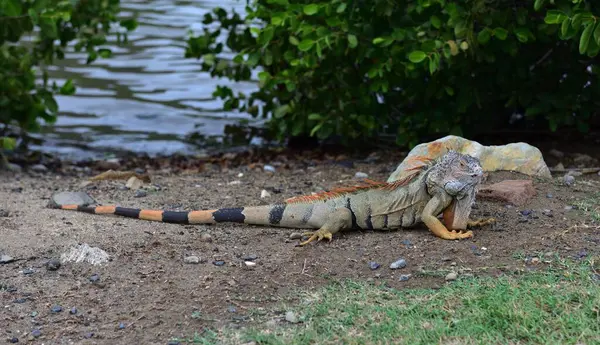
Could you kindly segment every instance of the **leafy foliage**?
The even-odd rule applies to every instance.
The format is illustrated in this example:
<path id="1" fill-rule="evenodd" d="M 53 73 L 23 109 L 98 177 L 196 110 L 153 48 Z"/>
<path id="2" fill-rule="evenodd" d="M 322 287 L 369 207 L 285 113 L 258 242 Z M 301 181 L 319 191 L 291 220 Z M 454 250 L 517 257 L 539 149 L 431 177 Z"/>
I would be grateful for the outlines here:
<path id="1" fill-rule="evenodd" d="M 69 44 L 73 42 L 75 51 L 84 51 L 88 53 L 87 64 L 91 63 L 99 57 L 110 57 L 110 50 L 98 47 L 105 44 L 112 25 L 118 22 L 116 16 L 119 10 L 119 0 L 1 0 L 0 5 L 0 110 L 0 139 L 5 136 L 9 125 L 16 124 L 24 131 L 35 131 L 40 127 L 39 119 L 53 124 L 59 109 L 54 94 L 72 95 L 76 90 L 73 80 L 66 80 L 63 85 L 49 84 L 46 68 L 57 59 L 63 59 Z M 134 19 L 121 20 L 119 24 L 130 31 L 138 25 Z M 0 148 L 14 147 L 14 140 L 0 140 Z"/>
<path id="2" fill-rule="evenodd" d="M 234 92 L 229 87 L 219 86 L 213 94 L 225 100 L 225 109 L 235 109 L 268 119 L 269 128 L 282 139 L 290 135 L 314 135 L 322 139 L 340 135 L 347 143 L 394 139 L 399 144 L 413 145 L 425 137 L 443 134 L 471 134 L 508 125 L 513 114 L 524 114 L 526 125 L 543 125 L 555 130 L 560 126 L 575 126 L 585 132 L 598 106 L 598 64 L 594 59 L 600 47 L 599 5 L 592 1 L 574 0 L 533 0 L 518 2 L 504 0 L 452 2 L 444 0 L 358 1 L 257 0 L 246 7 L 247 17 L 219 8 L 204 16 L 205 32 L 188 38 L 186 56 L 200 59 L 203 69 L 212 75 L 237 80 L 250 80 L 257 71 L 260 89 L 248 95 Z M 225 51 L 234 51 L 235 58 L 222 57 Z M 224 33 L 226 41 L 218 38 Z"/>

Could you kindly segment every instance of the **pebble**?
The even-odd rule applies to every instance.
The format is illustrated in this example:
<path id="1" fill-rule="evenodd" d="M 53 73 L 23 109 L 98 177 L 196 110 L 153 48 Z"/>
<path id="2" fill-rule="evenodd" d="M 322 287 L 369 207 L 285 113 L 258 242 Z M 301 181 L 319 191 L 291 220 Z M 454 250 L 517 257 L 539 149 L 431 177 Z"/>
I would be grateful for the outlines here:
<path id="1" fill-rule="evenodd" d="M 256 265 L 256 263 L 251 261 L 244 261 L 244 264 L 249 267 L 257 266 Z"/>
<path id="2" fill-rule="evenodd" d="M 259 257 L 255 254 L 249 254 L 242 258 L 245 261 L 253 261 L 257 259 Z"/>
<path id="3" fill-rule="evenodd" d="M 42 333 L 41 332 L 39 329 L 36 329 L 32 331 L 31 334 L 32 336 L 36 338 L 40 336 L 41 336 Z"/>
<path id="4" fill-rule="evenodd" d="M 269 172 L 275 173 L 276 171 L 275 167 L 274 167 L 271 165 L 265 165 L 263 168 L 264 171 Z"/>
<path id="5" fill-rule="evenodd" d="M 291 233 L 289 238 L 292 240 L 300 239 L 302 238 L 302 234 L 298 232 L 295 232 Z"/>
<path id="6" fill-rule="evenodd" d="M 567 175 L 563 176 L 563 181 L 567 186 L 571 186 L 575 181 L 575 177 L 571 175 Z"/>
<path id="7" fill-rule="evenodd" d="M 366 173 L 362 172 L 356 172 L 354 177 L 358 179 L 364 178 L 368 178 L 370 176 Z"/>
<path id="8" fill-rule="evenodd" d="M 197 256 L 195 256 L 191 255 L 193 256 L 188 256 L 184 258 L 184 263 L 189 264 L 196 264 L 200 263 L 200 258 Z"/>
<path id="9" fill-rule="evenodd" d="M 0 218 L 4 217 L 8 217 L 10 216 L 10 212 L 8 210 L 0 209 Z"/>
<path id="10" fill-rule="evenodd" d="M 402 243 L 403 244 L 408 248 L 410 248 L 412 245 L 411 241 L 407 239 L 405 240 L 403 240 Z"/>
<path id="11" fill-rule="evenodd" d="M 28 300 L 25 298 L 18 298 L 16 299 L 12 302 L 19 304 L 25 303 Z"/>
<path id="12" fill-rule="evenodd" d="M 136 190 L 140 189 L 143 185 L 143 181 L 139 179 L 135 176 L 131 176 L 127 181 L 125 185 L 128 189 L 135 190 Z"/>
<path id="13" fill-rule="evenodd" d="M 100 280 L 100 276 L 97 274 L 93 274 L 93 275 L 89 277 L 90 282 L 94 283 L 99 281 Z"/>
<path id="14" fill-rule="evenodd" d="M 552 211 L 549 209 L 543 209 L 542 212 L 542 214 L 547 216 L 549 217 L 553 217 Z"/>
<path id="15" fill-rule="evenodd" d="M 530 210 L 523 210 L 519 212 L 524 216 L 528 216 L 531 215 L 532 211 Z"/>
<path id="16" fill-rule="evenodd" d="M 458 274 L 455 272 L 451 272 L 447 274 L 445 278 L 446 281 L 453 281 L 457 279 L 458 278 Z"/>
<path id="17" fill-rule="evenodd" d="M 379 268 L 380 266 L 380 264 L 376 262 L 372 261 L 368 263 L 369 266 L 371 270 L 375 270 Z"/>
<path id="18" fill-rule="evenodd" d="M 57 305 L 56 305 L 52 307 L 51 310 L 52 313 L 58 313 L 63 311 L 61 310 L 63 310 L 61 306 Z"/>
<path id="19" fill-rule="evenodd" d="M 147 196 L 147 192 L 145 190 L 139 189 L 138 189 L 135 194 L 134 197 L 139 198 L 145 197 Z"/>
<path id="20" fill-rule="evenodd" d="M 77 314 L 78 311 L 76 307 L 72 307 L 70 310 L 70 314 L 74 315 Z"/>
<path id="21" fill-rule="evenodd" d="M 9 343 L 18 343 L 19 341 L 19 339 L 17 337 L 13 337 L 9 339 Z"/>
<path id="22" fill-rule="evenodd" d="M 22 272 L 22 274 L 26 275 L 30 275 L 34 273 L 34 271 L 35 270 L 31 269 L 27 268 L 29 269 L 24 269 Z"/>
<path id="23" fill-rule="evenodd" d="M 230 182 L 226 183 L 229 185 L 240 185 L 241 183 L 241 181 L 239 180 L 235 180 Z"/>
<path id="24" fill-rule="evenodd" d="M 126 327 L 124 323 L 122 322 L 120 322 L 118 326 L 119 329 L 125 329 Z"/>
<path id="25" fill-rule="evenodd" d="M 220 260 L 215 260 L 217 261 L 213 261 L 213 264 L 216 266 L 222 266 L 226 263 L 224 261 Z"/>
<path id="26" fill-rule="evenodd" d="M 59 260 L 55 259 L 50 259 L 46 264 L 46 269 L 50 271 L 54 271 L 58 270 L 61 266 L 61 264 Z"/>
<path id="27" fill-rule="evenodd" d="M 298 323 L 299 321 L 297 317 L 294 312 L 290 311 L 288 311 L 287 313 L 286 311 L 285 317 L 286 321 L 290 322 L 291 323 Z"/>
<path id="28" fill-rule="evenodd" d="M 41 164 L 35 164 L 30 167 L 31 170 L 36 172 L 43 173 L 48 171 L 48 169 L 45 165 Z"/>
<path id="29" fill-rule="evenodd" d="M 85 338 L 87 339 L 92 338 L 95 334 L 93 332 L 89 332 L 85 334 L 84 337 Z"/>
<path id="30" fill-rule="evenodd" d="M 260 198 L 267 198 L 271 196 L 271 194 L 266 190 L 264 189 L 261 191 Z"/>
<path id="31" fill-rule="evenodd" d="M 213 240 L 211 235 L 206 233 L 205 233 L 200 236 L 200 241 L 205 242 L 211 243 Z"/>
<path id="32" fill-rule="evenodd" d="M 12 257 L 8 255 L 2 254 L 0 254 L 0 264 L 6 264 L 14 261 L 15 259 Z"/>
<path id="33" fill-rule="evenodd" d="M 574 208 L 572 207 L 574 206 L 568 205 L 563 208 L 566 210 L 571 210 Z"/>
<path id="34" fill-rule="evenodd" d="M 236 313 L 237 311 L 237 309 L 233 306 L 229 306 L 227 310 L 228 310 L 228 312 L 232 313 Z"/>
<path id="35" fill-rule="evenodd" d="M 548 198 L 553 198 L 553 194 L 551 193 L 549 193 L 545 196 Z"/>
<path id="36" fill-rule="evenodd" d="M 406 281 L 407 281 L 411 278 L 411 274 L 402 274 L 401 276 L 400 274 L 399 281 L 403 282 Z"/>
<path id="37" fill-rule="evenodd" d="M 8 163 L 8 167 L 7 165 L 8 170 L 9 170 L 15 173 L 19 173 L 23 171 L 22 170 L 21 166 L 18 165 L 13 163 Z"/>
<path id="38" fill-rule="evenodd" d="M 390 269 L 397 269 L 406 267 L 407 263 L 406 263 L 405 259 L 401 258 L 397 260 L 390 264 Z"/>

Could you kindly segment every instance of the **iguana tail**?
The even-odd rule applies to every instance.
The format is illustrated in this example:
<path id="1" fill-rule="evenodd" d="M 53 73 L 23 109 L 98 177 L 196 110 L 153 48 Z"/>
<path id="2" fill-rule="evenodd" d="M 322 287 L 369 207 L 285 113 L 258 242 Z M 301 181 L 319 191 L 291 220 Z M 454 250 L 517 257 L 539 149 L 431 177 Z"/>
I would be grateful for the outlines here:
<path id="1" fill-rule="evenodd" d="M 223 208 L 208 210 L 184 211 L 177 211 L 155 210 L 131 208 L 110 205 L 106 206 L 57 205 L 54 207 L 64 210 L 70 210 L 95 214 L 114 215 L 145 220 L 169 223 L 188 224 L 211 224 L 225 222 L 242 223 L 258 225 L 285 226 L 300 226 L 300 224 L 280 224 L 282 220 L 284 211 L 287 205 L 285 203 L 259 206 L 244 207 Z"/>

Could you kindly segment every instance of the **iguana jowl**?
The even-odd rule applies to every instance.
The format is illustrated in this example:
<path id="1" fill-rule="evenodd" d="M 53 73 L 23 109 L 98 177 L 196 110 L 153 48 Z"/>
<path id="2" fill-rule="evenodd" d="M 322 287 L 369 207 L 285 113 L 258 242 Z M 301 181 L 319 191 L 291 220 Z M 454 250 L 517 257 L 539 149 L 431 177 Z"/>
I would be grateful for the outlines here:
<path id="1" fill-rule="evenodd" d="M 464 231 L 468 226 L 483 225 L 493 222 L 493 219 L 474 221 L 468 219 L 476 193 L 476 189 L 482 180 L 483 171 L 477 159 L 454 151 L 450 151 L 437 160 L 427 163 L 402 180 L 389 183 L 366 180 L 364 185 L 338 189 L 313 195 L 294 197 L 272 205 L 215 209 L 184 212 L 140 209 L 108 206 L 54 205 L 59 208 L 98 214 L 112 214 L 127 217 L 172 223 L 197 224 L 207 224 L 227 222 L 294 228 L 310 228 L 319 230 L 305 233 L 309 238 L 302 245 L 325 238 L 331 240 L 333 234 L 341 230 L 354 228 L 380 230 L 405 228 L 412 227 L 421 222 L 438 237 L 451 240 L 473 237 L 472 231 Z M 442 213 L 444 224 L 437 217 Z"/>

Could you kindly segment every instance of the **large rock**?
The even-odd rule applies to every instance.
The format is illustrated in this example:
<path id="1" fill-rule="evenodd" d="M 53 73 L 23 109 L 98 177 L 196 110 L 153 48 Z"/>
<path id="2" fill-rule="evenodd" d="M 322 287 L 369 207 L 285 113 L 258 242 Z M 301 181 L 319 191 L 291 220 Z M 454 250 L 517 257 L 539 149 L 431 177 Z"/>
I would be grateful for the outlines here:
<path id="1" fill-rule="evenodd" d="M 413 168 L 422 165 L 424 161 L 431 159 L 435 159 L 445 154 L 448 150 L 452 150 L 478 158 L 480 160 L 483 170 L 488 172 L 501 170 L 516 171 L 527 175 L 547 178 L 551 178 L 550 170 L 548 168 L 539 149 L 526 143 L 521 142 L 498 146 L 485 146 L 473 141 L 457 136 L 450 135 L 431 142 L 419 144 L 410 151 L 408 155 L 388 178 L 388 182 L 399 180 Z"/>
<path id="2" fill-rule="evenodd" d="M 506 180 L 487 186 L 482 186 L 479 190 L 477 196 L 478 199 L 483 199 L 500 201 L 512 204 L 516 206 L 522 206 L 537 194 L 533 184 L 532 180 Z"/>

